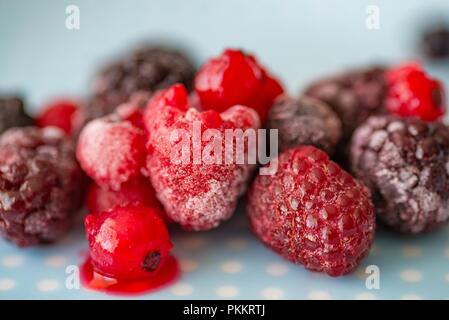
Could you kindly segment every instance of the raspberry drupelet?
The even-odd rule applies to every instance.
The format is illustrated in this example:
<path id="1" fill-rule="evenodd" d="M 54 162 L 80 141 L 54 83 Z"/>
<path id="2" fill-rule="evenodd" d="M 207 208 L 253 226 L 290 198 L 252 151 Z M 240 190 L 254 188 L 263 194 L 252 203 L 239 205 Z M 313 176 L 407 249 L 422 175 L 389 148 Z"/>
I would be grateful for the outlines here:
<path id="1" fill-rule="evenodd" d="M 324 102 L 305 96 L 298 99 L 293 98 L 286 95 L 282 95 L 276 99 L 275 103 L 269 112 L 266 125 L 268 129 L 278 129 L 279 141 L 279 150 L 282 151 L 301 145 L 313 145 L 331 154 L 333 153 L 335 147 L 340 139 L 342 130 L 340 121 L 337 115 Z"/>
<path id="2" fill-rule="evenodd" d="M 161 218 L 161 214 L 157 208 L 132 206 L 128 207 L 119 207 L 105 212 L 88 215 L 85 219 L 85 227 L 90 250 L 90 258 L 95 272 L 105 276 L 120 280 L 134 280 L 155 276 L 163 267 L 168 258 L 172 247 L 167 229 Z"/>
<path id="3" fill-rule="evenodd" d="M 257 111 L 262 122 L 264 122 L 266 115 L 273 104 L 275 98 L 283 93 L 283 89 L 279 81 L 273 76 L 259 63 L 255 57 L 240 50 L 231 49 L 227 49 L 219 56 L 211 59 L 202 66 L 195 78 L 195 90 L 198 96 L 201 107 L 206 110 L 211 109 L 222 112 L 235 105 L 243 105 L 252 108 Z"/>
<path id="4" fill-rule="evenodd" d="M 375 214 L 368 189 L 331 161 L 323 151 L 311 146 L 300 146 L 282 153 L 272 161 L 277 162 L 278 170 L 274 175 L 258 175 L 248 193 L 247 210 L 252 228 L 257 237 L 267 246 L 291 261 L 304 265 L 307 269 L 326 273 L 332 276 L 339 276 L 353 271 L 368 252 L 373 240 L 375 229 Z"/>
<path id="5" fill-rule="evenodd" d="M 77 158 L 85 172 L 99 185 L 103 187 L 118 191 L 122 184 L 141 175 L 141 169 L 144 167 L 146 154 L 145 147 L 146 138 L 144 128 L 142 127 L 142 113 L 140 109 L 132 105 L 125 104 L 118 108 L 114 113 L 99 119 L 94 119 L 85 126 L 81 132 L 78 140 L 77 149 Z"/>
<path id="6" fill-rule="evenodd" d="M 189 106 L 187 90 L 181 85 L 176 85 L 154 94 L 144 114 L 144 122 L 149 135 L 147 164 L 146 168 L 159 199 L 163 205 L 168 216 L 187 230 L 199 231 L 214 228 L 232 215 L 239 197 L 245 190 L 252 171 L 255 167 L 255 163 L 251 164 L 246 160 L 241 164 L 237 164 L 236 158 L 236 142 L 231 145 L 234 158 L 230 159 L 225 153 L 226 147 L 225 130 L 229 129 L 234 134 L 236 129 L 257 129 L 260 125 L 259 117 L 255 111 L 243 106 L 235 106 L 222 113 L 211 110 L 201 112 Z M 240 155 L 247 159 L 249 148 L 249 143 L 242 148 Z M 208 133 L 213 134 L 206 138 Z"/>
<path id="7" fill-rule="evenodd" d="M 390 113 L 404 117 L 416 117 L 426 121 L 435 121 L 441 119 L 445 112 L 446 106 L 445 95 L 443 85 L 437 80 L 430 77 L 418 63 L 408 63 L 389 69 L 386 76 L 388 87 L 388 92 L 386 98 L 386 107 Z"/>
<path id="8" fill-rule="evenodd" d="M 409 233 L 416 234 L 433 229 L 449 219 L 449 128 L 441 123 L 430 124 L 415 118 L 401 118 L 393 116 L 373 116 L 357 129 L 353 137 L 351 147 L 352 172 L 372 190 L 373 199 L 379 219 L 390 227 L 403 233 Z"/>
<path id="9" fill-rule="evenodd" d="M 49 243 L 59 239 L 65 234 L 82 202 L 85 178 L 75 159 L 74 147 L 72 141 L 60 130 L 56 128 L 45 128 L 26 127 L 9 129 L 0 138 L 0 233 L 8 240 L 19 246 L 28 246 L 43 243 Z"/>

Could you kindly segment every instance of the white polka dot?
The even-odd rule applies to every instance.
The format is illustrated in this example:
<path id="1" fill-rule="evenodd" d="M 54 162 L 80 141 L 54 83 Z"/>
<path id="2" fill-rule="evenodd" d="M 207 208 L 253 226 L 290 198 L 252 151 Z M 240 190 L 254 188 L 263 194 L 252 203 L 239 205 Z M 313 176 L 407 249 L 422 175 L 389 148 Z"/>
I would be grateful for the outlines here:
<path id="1" fill-rule="evenodd" d="M 266 288 L 262 290 L 261 295 L 265 298 L 274 300 L 283 298 L 284 294 L 284 293 L 281 289 L 277 288 Z"/>
<path id="2" fill-rule="evenodd" d="M 187 296 L 191 294 L 192 294 L 193 290 L 192 286 L 188 285 L 190 284 L 182 283 L 180 283 L 173 285 L 170 291 L 171 291 L 171 293 L 177 296 Z"/>
<path id="3" fill-rule="evenodd" d="M 226 298 L 230 298 L 234 297 L 238 294 L 238 290 L 236 287 L 232 286 L 220 286 L 216 291 L 217 296 Z"/>
<path id="4" fill-rule="evenodd" d="M 185 237 L 183 238 L 181 242 L 182 246 L 188 249 L 197 249 L 203 247 L 205 243 L 204 239 L 202 237 L 194 235 L 189 235 L 191 236 Z"/>
<path id="5" fill-rule="evenodd" d="M 238 273 L 242 271 L 243 267 L 240 262 L 236 261 L 226 261 L 228 262 L 224 262 L 221 266 L 221 270 L 226 273 Z"/>
<path id="6" fill-rule="evenodd" d="M 375 300 L 377 299 L 376 295 L 375 295 L 371 293 L 364 292 L 356 295 L 355 298 L 357 300 Z"/>
<path id="7" fill-rule="evenodd" d="M 0 291 L 6 291 L 10 290 L 15 287 L 15 281 L 13 279 L 7 278 L 0 278 Z"/>
<path id="8" fill-rule="evenodd" d="M 66 260 L 64 257 L 60 256 L 51 256 L 46 259 L 46 265 L 50 267 L 56 268 L 64 266 L 66 264 Z"/>
<path id="9" fill-rule="evenodd" d="M 331 298 L 330 294 L 324 291 L 313 291 L 308 294 L 308 298 L 312 300 L 327 300 L 331 299 Z"/>
<path id="10" fill-rule="evenodd" d="M 180 266 L 182 271 L 185 272 L 192 272 L 196 270 L 197 270 L 199 265 L 197 261 L 192 259 L 181 259 L 180 262 Z"/>
<path id="11" fill-rule="evenodd" d="M 411 269 L 407 269 L 409 270 L 403 270 L 400 274 L 400 276 L 402 280 L 407 282 L 414 283 L 418 282 L 422 279 L 422 275 L 419 271 Z"/>
<path id="12" fill-rule="evenodd" d="M 277 263 L 275 263 L 268 265 L 265 269 L 267 273 L 272 276 L 281 276 L 287 273 L 288 272 L 288 268 L 285 265 Z"/>
<path id="13" fill-rule="evenodd" d="M 422 298 L 421 297 L 414 294 L 407 294 L 403 296 L 402 295 L 401 300 L 422 300 Z"/>
<path id="14" fill-rule="evenodd" d="M 47 292 L 56 290 L 58 287 L 59 286 L 57 281 L 55 280 L 43 280 L 37 283 L 37 289 L 42 292 Z"/>
<path id="15" fill-rule="evenodd" d="M 228 241 L 227 244 L 228 247 L 233 250 L 242 250 L 248 247 L 248 243 L 246 240 L 242 239 L 232 239 Z"/>
<path id="16" fill-rule="evenodd" d="M 18 255 L 9 255 L 11 256 L 7 256 L 2 259 L 2 264 L 4 267 L 11 268 L 17 267 L 23 264 L 24 260 L 24 259 L 22 256 Z"/>
<path id="17" fill-rule="evenodd" d="M 449 248 L 447 248 L 444 252 L 444 256 L 449 259 Z"/>
<path id="18" fill-rule="evenodd" d="M 406 257 L 418 257 L 422 255 L 422 249 L 418 246 L 410 245 L 406 245 L 408 246 L 403 246 L 401 250 L 402 255 Z"/>

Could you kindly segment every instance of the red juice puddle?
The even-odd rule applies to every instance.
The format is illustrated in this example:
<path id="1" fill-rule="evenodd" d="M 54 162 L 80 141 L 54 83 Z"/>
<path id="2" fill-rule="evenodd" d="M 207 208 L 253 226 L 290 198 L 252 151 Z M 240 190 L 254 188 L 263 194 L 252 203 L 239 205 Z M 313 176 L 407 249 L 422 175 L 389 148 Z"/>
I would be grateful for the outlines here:
<path id="1" fill-rule="evenodd" d="M 80 266 L 80 275 L 82 284 L 87 288 L 97 291 L 104 292 L 109 294 L 128 295 L 135 295 L 153 292 L 161 289 L 172 283 L 178 279 L 180 274 L 180 269 L 177 259 L 173 256 L 169 256 L 163 268 L 158 272 L 156 276 L 143 279 L 129 281 L 105 277 L 96 273 L 93 269 L 90 257 Z"/>

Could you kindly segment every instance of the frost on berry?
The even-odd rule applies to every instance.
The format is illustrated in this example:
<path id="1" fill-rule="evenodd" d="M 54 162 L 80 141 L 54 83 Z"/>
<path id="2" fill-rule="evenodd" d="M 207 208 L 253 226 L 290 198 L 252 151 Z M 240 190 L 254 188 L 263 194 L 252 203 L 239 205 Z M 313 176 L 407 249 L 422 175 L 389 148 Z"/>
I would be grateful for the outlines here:
<path id="1" fill-rule="evenodd" d="M 163 205 L 169 217 L 188 230 L 206 230 L 218 226 L 220 222 L 229 218 L 235 209 L 238 198 L 245 191 L 248 179 L 255 165 L 247 162 L 240 164 L 233 160 L 226 163 L 225 130 L 245 129 L 256 129 L 261 125 L 256 113 L 247 107 L 237 106 L 231 108 L 220 114 L 212 110 L 201 112 L 193 108 L 189 108 L 186 90 L 181 86 L 173 86 L 167 90 L 157 93 L 150 102 L 144 117 L 145 125 L 149 135 L 147 164 L 146 168 L 159 199 Z M 214 129 L 218 136 L 212 138 L 221 148 L 221 152 L 216 155 L 222 156 L 220 162 L 207 162 L 202 155 L 207 154 L 208 147 L 210 140 L 200 140 L 197 149 L 193 145 L 195 127 L 199 128 L 200 139 L 207 129 Z M 180 163 L 173 161 L 173 153 L 179 143 L 178 139 L 173 140 L 172 132 L 183 129 L 186 134 L 189 154 L 188 161 Z M 249 146 L 245 144 L 244 153 L 246 158 Z M 236 142 L 231 149 L 236 155 Z M 199 151 L 200 156 L 198 160 L 194 153 Z"/>
<path id="2" fill-rule="evenodd" d="M 263 243 L 289 260 L 303 265 L 308 269 L 327 273 L 332 276 L 338 276 L 353 271 L 366 255 L 372 243 L 375 229 L 375 215 L 368 190 L 328 158 L 324 152 L 311 146 L 300 146 L 280 154 L 278 158 L 278 170 L 274 176 L 257 176 L 248 193 L 247 210 L 253 231 Z"/>

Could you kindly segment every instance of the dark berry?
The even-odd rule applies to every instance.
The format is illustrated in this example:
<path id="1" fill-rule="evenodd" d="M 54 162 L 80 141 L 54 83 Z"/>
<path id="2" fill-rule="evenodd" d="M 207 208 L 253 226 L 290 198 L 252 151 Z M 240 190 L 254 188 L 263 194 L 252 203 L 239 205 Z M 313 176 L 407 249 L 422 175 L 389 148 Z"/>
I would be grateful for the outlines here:
<path id="1" fill-rule="evenodd" d="M 119 190 L 121 185 L 126 182 L 141 175 L 141 170 L 145 163 L 146 152 L 145 149 L 145 136 L 144 129 L 138 126 L 142 121 L 141 111 L 133 106 L 123 105 L 114 113 L 102 118 L 94 119 L 85 126 L 81 132 L 78 140 L 77 149 L 77 158 L 85 172 L 99 185 L 114 190 Z"/>
<path id="2" fill-rule="evenodd" d="M 42 111 L 39 115 L 36 120 L 36 125 L 41 128 L 51 126 L 57 127 L 61 129 L 70 136 L 74 131 L 77 124 L 77 114 L 79 109 L 79 105 L 77 102 L 70 100 L 57 100 L 45 106 Z"/>
<path id="3" fill-rule="evenodd" d="M 145 125 L 149 135 L 146 171 L 168 216 L 187 230 L 207 230 L 218 226 L 221 222 L 230 218 L 234 211 L 239 197 L 245 190 L 252 171 L 255 167 L 255 163 L 244 162 L 238 164 L 234 157 L 225 164 L 225 130 L 229 129 L 231 133 L 237 129 L 256 129 L 260 127 L 260 121 L 256 112 L 252 109 L 242 106 L 234 106 L 221 113 L 211 110 L 202 112 L 190 107 L 186 89 L 181 85 L 175 85 L 154 95 L 145 111 L 144 118 Z M 217 152 L 221 159 L 217 161 L 214 156 L 208 160 L 204 157 L 196 157 L 197 149 L 201 155 L 209 155 L 208 149 L 211 145 L 209 139 L 202 139 L 195 150 L 191 141 L 194 134 L 202 137 L 206 129 L 214 129 L 214 141 L 219 141 L 221 150 Z M 184 135 L 180 134 L 179 139 L 173 139 L 172 133 L 179 129 L 183 130 Z M 243 147 L 241 151 L 243 158 L 247 159 L 249 147 Z M 193 129 L 195 125 L 200 129 L 195 134 Z M 236 144 L 233 144 L 233 154 L 236 155 Z M 190 144 L 180 144 L 180 141 L 188 141 Z"/>
<path id="4" fill-rule="evenodd" d="M 430 29 L 425 32 L 422 39 L 422 50 L 426 56 L 432 59 L 442 59 L 449 58 L 449 26 L 439 26 Z"/>
<path id="5" fill-rule="evenodd" d="M 140 48 L 121 59 L 108 66 L 98 74 L 93 84 L 92 92 L 92 96 L 84 112 L 87 121 L 113 112 L 117 106 L 129 100 L 132 95 L 137 92 L 153 92 L 160 89 L 168 87 L 176 83 L 183 83 L 187 88 L 191 88 L 195 71 L 195 69 L 189 57 L 177 50 L 161 47 L 149 46 Z"/>
<path id="6" fill-rule="evenodd" d="M 282 151 L 301 145 L 313 145 L 330 153 L 332 153 L 341 136 L 341 123 L 337 115 L 325 103 L 310 97 L 302 97 L 297 99 L 284 95 L 277 98 L 275 103 L 268 114 L 267 125 L 268 129 L 278 129 L 278 136 L 279 150 Z"/>
<path id="7" fill-rule="evenodd" d="M 248 193 L 247 210 L 253 231 L 263 243 L 289 260 L 304 265 L 307 269 L 326 273 L 332 276 L 339 276 L 353 271 L 367 254 L 372 243 L 375 230 L 375 214 L 368 189 L 331 161 L 323 151 L 311 146 L 301 146 L 282 153 L 271 164 L 277 163 L 278 171 L 273 175 L 258 175 Z"/>
<path id="8" fill-rule="evenodd" d="M 365 182 L 372 191 L 373 199 L 379 218 L 387 225 L 401 232 L 414 234 L 430 230 L 448 220 L 449 214 L 449 128 L 441 123 L 430 124 L 414 118 L 400 118 L 392 116 L 376 116 L 368 119 L 366 123 L 357 129 L 352 139 L 351 156 L 353 171 L 358 178 Z"/>
<path id="9" fill-rule="evenodd" d="M 323 101 L 331 107 L 339 117 L 342 123 L 343 133 L 343 140 L 347 141 L 357 126 L 364 122 L 370 115 L 384 112 L 384 101 L 386 92 L 385 69 L 381 67 L 366 68 L 368 69 L 353 70 L 314 82 L 305 90 L 305 94 Z"/>
<path id="10" fill-rule="evenodd" d="M 240 50 L 227 49 L 219 56 L 211 59 L 202 66 L 195 79 L 195 90 L 198 96 L 200 105 L 204 109 L 211 109 L 222 112 L 231 107 L 240 104 L 255 109 L 263 122 L 276 97 L 282 93 L 283 89 L 279 81 L 272 76 L 256 59 L 253 55 L 248 54 Z"/>
<path id="11" fill-rule="evenodd" d="M 167 229 L 160 216 L 159 209 L 139 206 L 119 207 L 105 212 L 88 215 L 85 219 L 85 226 L 90 249 L 90 256 L 95 271 L 104 276 L 124 280 L 134 280 L 154 276 L 164 266 L 172 247 Z"/>
<path id="12" fill-rule="evenodd" d="M 32 118 L 28 115 L 26 113 L 24 109 L 24 104 L 22 99 L 18 97 L 8 97 L 0 96 L 0 134 L 10 128 L 15 127 L 20 127 L 34 124 Z"/>
<path id="13" fill-rule="evenodd" d="M 56 128 L 48 128 L 40 129 L 33 127 L 11 128 L 0 136 L 0 233 L 8 240 L 20 246 L 27 246 L 42 243 L 52 242 L 60 238 L 65 234 L 82 202 L 82 197 L 84 186 L 84 176 L 75 159 L 73 143 L 65 135 L 62 131 Z"/>
<path id="14" fill-rule="evenodd" d="M 439 119 L 444 115 L 446 107 L 445 95 L 443 86 L 439 81 L 432 78 L 425 72 L 419 64 L 413 63 L 402 65 L 389 69 L 387 73 L 388 92 L 386 100 L 386 108 L 393 114 L 399 115 L 403 117 L 417 117 L 425 121 L 434 121 Z"/>

